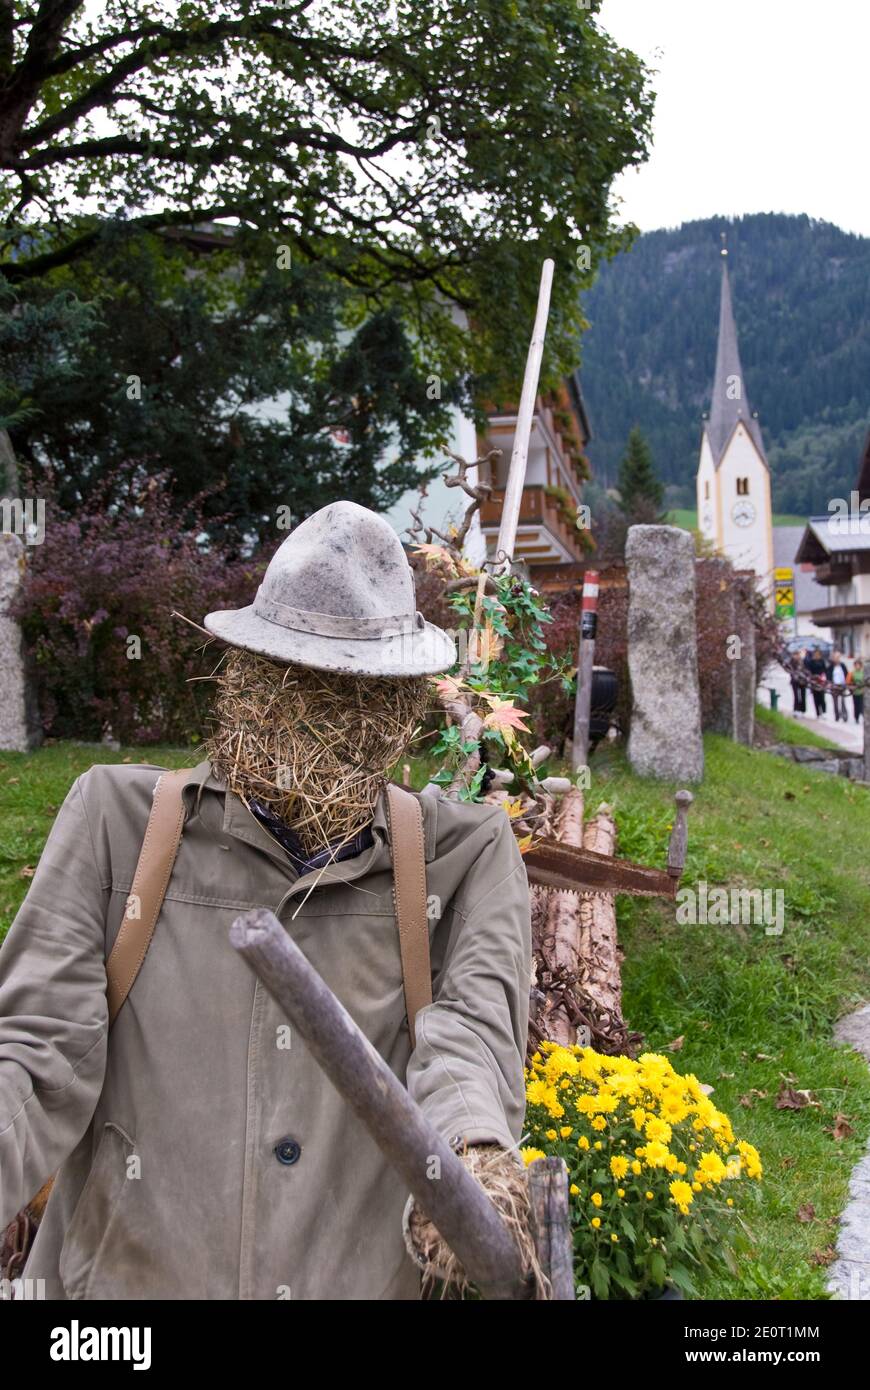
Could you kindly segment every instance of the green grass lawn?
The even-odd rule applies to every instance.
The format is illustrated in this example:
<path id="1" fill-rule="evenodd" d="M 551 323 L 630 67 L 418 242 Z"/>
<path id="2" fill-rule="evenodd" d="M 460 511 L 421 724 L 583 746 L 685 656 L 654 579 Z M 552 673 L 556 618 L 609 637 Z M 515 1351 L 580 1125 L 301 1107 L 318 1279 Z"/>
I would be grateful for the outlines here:
<path id="1" fill-rule="evenodd" d="M 756 722 L 770 732 L 770 741 L 774 742 L 834 749 L 838 749 L 842 746 L 817 733 L 798 720 L 760 705 L 756 705 Z"/>
<path id="2" fill-rule="evenodd" d="M 707 774 L 691 808 L 689 854 L 684 882 L 783 889 L 786 920 L 782 936 L 766 935 L 764 926 L 679 926 L 672 905 L 652 900 L 618 899 L 626 1018 L 654 1051 L 682 1039 L 671 1054 L 675 1066 L 714 1086 L 713 1099 L 731 1117 L 737 1134 L 758 1145 L 766 1173 L 746 1218 L 753 1234 L 736 1279 L 724 1276 L 705 1285 L 706 1298 L 824 1298 L 826 1262 L 836 1239 L 836 1221 L 846 1201 L 849 1173 L 862 1154 L 870 1128 L 870 1070 L 859 1056 L 830 1042 L 835 1020 L 870 998 L 870 792 L 864 788 L 711 735 L 706 740 Z M 97 761 L 143 760 L 165 766 L 194 765 L 195 751 L 163 748 L 108 750 L 98 745 L 55 744 L 32 755 L 0 754 L 0 910 L 5 928 L 23 897 L 53 817 L 75 776 Z M 608 746 L 595 753 L 588 807 L 612 803 L 619 828 L 619 854 L 649 864 L 664 864 L 675 788 L 633 776 L 622 753 Z M 777 1109 L 775 1101 L 783 1081 L 796 1090 L 808 1090 L 819 1103 L 799 1110 Z M 854 1133 L 838 1141 L 831 1132 L 837 1115 L 845 1115 Z M 785 719 L 768 711 L 758 717 L 782 739 Z M 422 785 L 426 769 L 414 766 L 414 785 Z"/>
<path id="3" fill-rule="evenodd" d="M 693 509 L 673 509 L 668 515 L 668 520 L 671 524 L 691 530 L 697 529 L 697 511 Z M 791 514 L 774 514 L 772 520 L 773 526 L 800 525 L 805 525 L 807 518 L 803 516 Z"/>
<path id="4" fill-rule="evenodd" d="M 824 1264 L 836 1239 L 836 1221 L 846 1201 L 849 1174 L 864 1151 L 870 1126 L 870 1070 L 859 1055 L 830 1043 L 835 1019 L 870 998 L 870 792 L 841 778 L 807 771 L 780 758 L 711 735 L 705 740 L 707 773 L 690 812 L 690 850 L 684 882 L 783 889 L 786 921 L 782 936 L 766 935 L 763 926 L 679 926 L 672 906 L 652 900 L 618 899 L 626 1018 L 654 1051 L 682 1037 L 672 1063 L 714 1087 L 714 1102 L 731 1116 L 736 1132 L 758 1146 L 766 1169 L 756 1209 L 746 1214 L 753 1237 L 737 1278 L 714 1280 L 704 1288 L 706 1298 L 824 1298 Z M 621 855 L 651 864 L 663 863 L 672 807 L 668 788 L 633 777 L 621 756 L 608 753 L 606 763 L 596 754 L 592 808 L 603 798 L 615 807 Z M 819 1103 L 799 1110 L 777 1109 L 776 1098 L 783 1080 L 796 1090 L 808 1090 Z M 855 1132 L 840 1141 L 831 1134 L 836 1116 L 844 1114 Z"/>

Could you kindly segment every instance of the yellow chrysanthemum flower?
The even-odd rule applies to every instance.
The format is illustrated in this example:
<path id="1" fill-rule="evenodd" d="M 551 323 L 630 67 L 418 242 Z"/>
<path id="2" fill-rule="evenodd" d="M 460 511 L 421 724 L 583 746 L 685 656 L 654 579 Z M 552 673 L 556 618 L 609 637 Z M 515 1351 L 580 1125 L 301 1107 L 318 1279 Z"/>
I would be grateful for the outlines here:
<path id="1" fill-rule="evenodd" d="M 580 1065 L 577 1058 L 565 1047 L 557 1046 L 550 1052 L 545 1065 L 545 1073 L 549 1081 L 554 1082 L 561 1077 L 575 1076 L 578 1072 Z"/>
<path id="2" fill-rule="evenodd" d="M 592 1128 L 598 1131 L 606 1130 L 607 1123 L 603 1116 L 597 1115 L 592 1119 L 591 1124 Z"/>
<path id="3" fill-rule="evenodd" d="M 660 1108 L 661 1114 L 664 1119 L 672 1124 L 678 1124 L 686 1118 L 689 1111 L 681 1095 L 673 1091 L 669 1091 L 663 1095 Z"/>
<path id="4" fill-rule="evenodd" d="M 670 1155 L 668 1150 L 665 1145 L 658 1141 L 651 1141 L 640 1151 L 640 1155 L 648 1166 L 653 1167 L 664 1167 L 666 1164 Z"/>
<path id="5" fill-rule="evenodd" d="M 522 1146 L 519 1151 L 524 1162 L 527 1166 L 536 1160 L 546 1157 L 545 1153 L 541 1150 L 530 1146 Z"/>
<path id="6" fill-rule="evenodd" d="M 590 1199 L 593 1205 L 597 1207 L 601 1207 L 603 1200 L 602 1195 L 598 1192 L 593 1192 Z"/>
<path id="7" fill-rule="evenodd" d="M 695 1173 L 696 1180 L 702 1183 L 720 1183 L 726 1175 L 726 1168 L 719 1155 L 712 1151 L 702 1154 Z"/>
<path id="8" fill-rule="evenodd" d="M 596 1229 L 600 1228 L 601 1224 L 601 1218 L 597 1217 L 593 1217 L 590 1223 L 592 1227 Z"/>
<path id="9" fill-rule="evenodd" d="M 675 1180 L 669 1184 L 669 1189 L 672 1199 L 682 1213 L 687 1214 L 689 1205 L 693 1202 L 694 1198 L 692 1187 L 686 1182 L 679 1180 Z"/>
<path id="10" fill-rule="evenodd" d="M 571 1184 L 569 1190 L 570 1196 L 576 1196 L 580 1195 L 580 1188 L 575 1184 Z"/>
<path id="11" fill-rule="evenodd" d="M 559 1133 L 561 1138 L 564 1139 L 570 1137 L 573 1131 L 571 1126 L 562 1126 Z"/>
<path id="12" fill-rule="evenodd" d="M 672 1137 L 672 1128 L 667 1122 L 657 1117 L 649 1117 L 644 1128 L 644 1132 L 649 1140 L 658 1141 L 664 1144 L 668 1144 Z"/>
<path id="13" fill-rule="evenodd" d="M 629 1167 L 628 1161 L 625 1157 L 616 1155 L 610 1159 L 610 1170 L 612 1175 L 617 1179 L 625 1177 Z"/>
<path id="14" fill-rule="evenodd" d="M 539 1104 L 546 1105 L 548 1097 L 550 1093 L 550 1089 L 543 1080 L 536 1079 L 530 1081 L 526 1089 L 526 1093 L 527 1101 L 531 1104 Z"/>
<path id="15" fill-rule="evenodd" d="M 751 1179 L 760 1179 L 763 1172 L 759 1154 L 756 1148 L 746 1141 L 739 1141 L 737 1147 L 747 1174 Z"/>
<path id="16" fill-rule="evenodd" d="M 581 1136 L 577 1142 L 577 1146 L 581 1151 L 588 1150 L 590 1146 L 588 1138 L 585 1136 Z"/>

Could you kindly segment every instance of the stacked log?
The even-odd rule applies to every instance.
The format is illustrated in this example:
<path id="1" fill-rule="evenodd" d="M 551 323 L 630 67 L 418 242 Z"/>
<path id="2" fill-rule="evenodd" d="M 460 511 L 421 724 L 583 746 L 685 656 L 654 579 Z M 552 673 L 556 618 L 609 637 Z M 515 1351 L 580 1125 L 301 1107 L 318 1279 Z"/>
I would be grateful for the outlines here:
<path id="1" fill-rule="evenodd" d="M 633 1051 L 641 1035 L 629 1033 L 622 1017 L 620 964 L 614 896 L 610 893 L 578 893 L 532 886 L 532 934 L 535 964 L 529 1037 L 530 1054 L 546 1039 L 568 1046 L 579 1043 L 610 1055 Z M 560 799 L 553 818 L 555 837 L 563 843 L 614 855 L 616 832 L 611 809 L 603 803 L 590 821 L 584 824 L 584 802 L 582 792 L 575 787 Z"/>

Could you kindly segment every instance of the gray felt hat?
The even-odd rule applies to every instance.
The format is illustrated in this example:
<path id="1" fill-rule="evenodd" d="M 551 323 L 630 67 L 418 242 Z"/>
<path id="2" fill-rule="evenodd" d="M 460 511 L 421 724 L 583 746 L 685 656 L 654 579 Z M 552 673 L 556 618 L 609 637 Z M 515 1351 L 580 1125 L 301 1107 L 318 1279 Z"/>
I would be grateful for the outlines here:
<path id="1" fill-rule="evenodd" d="M 413 574 L 396 531 L 382 517 L 351 501 L 339 501 L 323 508 L 302 522 L 288 535 L 271 560 L 253 603 L 245 608 L 210 612 L 203 621 L 207 630 L 228 643 L 279 662 L 344 673 L 401 677 L 442 673 L 457 661 L 456 646 L 448 633 L 425 621 L 416 608 Z"/>

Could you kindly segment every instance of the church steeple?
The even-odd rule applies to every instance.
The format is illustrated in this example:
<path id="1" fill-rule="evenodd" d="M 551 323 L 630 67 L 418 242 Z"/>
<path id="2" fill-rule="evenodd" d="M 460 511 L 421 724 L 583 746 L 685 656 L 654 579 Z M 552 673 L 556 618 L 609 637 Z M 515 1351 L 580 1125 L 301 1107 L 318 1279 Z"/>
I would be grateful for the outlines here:
<path id="1" fill-rule="evenodd" d="M 706 429 L 715 468 L 719 467 L 724 452 L 738 422 L 743 422 L 765 465 L 767 461 L 758 421 L 751 411 L 739 354 L 736 326 L 734 318 L 728 269 L 728 252 L 722 232 L 722 271 L 718 341 L 711 407 Z"/>

